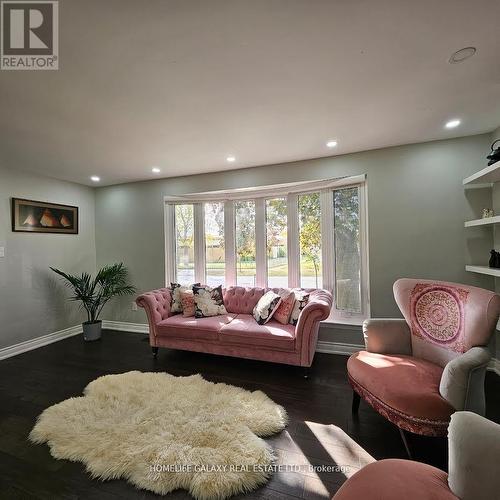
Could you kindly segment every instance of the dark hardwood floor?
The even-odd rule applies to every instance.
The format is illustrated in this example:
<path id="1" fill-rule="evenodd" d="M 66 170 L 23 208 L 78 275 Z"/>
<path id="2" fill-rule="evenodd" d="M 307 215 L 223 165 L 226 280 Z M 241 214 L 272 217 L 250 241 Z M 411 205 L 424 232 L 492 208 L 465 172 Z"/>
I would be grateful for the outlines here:
<path id="1" fill-rule="evenodd" d="M 160 497 L 145 491 L 140 491 L 122 480 L 103 482 L 91 479 L 82 464 L 51 458 L 47 445 L 33 445 L 26 439 L 37 417 L 46 407 L 72 396 L 79 396 L 88 383 L 101 375 L 132 370 L 151 371 L 166 371 L 175 375 L 202 374 L 208 381 L 228 383 L 251 390 L 260 389 L 286 408 L 291 422 L 285 431 L 267 440 L 276 449 L 279 464 L 295 466 L 293 471 L 276 473 L 266 486 L 240 498 L 280 499 L 293 498 L 330 498 L 345 479 L 371 460 L 392 457 L 407 458 L 397 429 L 362 402 L 357 419 L 351 416 L 351 392 L 346 379 L 346 356 L 317 354 L 308 380 L 304 379 L 300 368 L 253 361 L 161 349 L 157 360 L 153 360 L 147 339 L 141 334 L 106 331 L 99 342 L 85 343 L 77 336 L 0 362 L 0 499 L 151 499 Z M 444 468 L 446 463 L 446 440 L 411 436 L 410 444 L 416 459 Z M 486 381 L 487 399 L 487 416 L 496 422 L 500 422 L 500 377 L 488 372 Z M 304 465 L 342 465 L 343 472 L 311 472 Z M 166 497 L 173 499 L 191 498 L 185 491 L 178 491 Z"/>

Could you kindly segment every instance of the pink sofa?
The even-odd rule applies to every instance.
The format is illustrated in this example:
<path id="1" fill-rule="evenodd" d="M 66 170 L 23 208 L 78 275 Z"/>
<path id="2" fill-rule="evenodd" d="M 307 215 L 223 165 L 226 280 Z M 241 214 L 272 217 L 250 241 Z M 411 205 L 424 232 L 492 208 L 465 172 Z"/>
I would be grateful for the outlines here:
<path id="1" fill-rule="evenodd" d="M 304 289 L 311 294 L 309 301 L 301 313 L 296 326 L 289 324 L 284 325 L 272 319 L 266 325 L 259 325 L 252 316 L 253 309 L 262 295 L 269 289 L 257 288 L 245 288 L 236 286 L 223 290 L 225 307 L 229 314 L 206 318 L 185 317 L 181 314 L 172 314 L 170 310 L 171 294 L 167 287 L 141 294 L 136 300 L 137 305 L 145 309 L 148 318 L 150 343 L 156 356 L 159 347 L 193 351 L 296 365 L 307 367 L 311 366 L 316 348 L 320 321 L 324 320 L 329 316 L 332 303 L 332 294 L 326 290 Z"/>

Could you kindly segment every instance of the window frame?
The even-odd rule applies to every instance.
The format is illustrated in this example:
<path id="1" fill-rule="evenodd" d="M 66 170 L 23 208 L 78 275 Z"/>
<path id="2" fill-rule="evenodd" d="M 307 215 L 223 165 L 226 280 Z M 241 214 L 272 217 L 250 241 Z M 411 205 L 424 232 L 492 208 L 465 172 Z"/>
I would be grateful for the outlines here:
<path id="1" fill-rule="evenodd" d="M 249 202 L 254 202 L 254 210 L 255 214 L 254 225 L 255 247 L 255 262 L 256 266 L 255 283 L 255 287 L 262 287 L 262 269 L 258 270 L 261 268 L 262 252 L 260 248 L 262 235 L 260 230 L 257 226 L 257 222 L 261 217 L 260 199 L 245 198 L 244 200 L 236 200 L 234 201 Z M 234 240 L 234 269 L 235 277 L 234 281 L 228 282 L 228 286 L 244 286 L 239 284 L 238 283 L 237 261 L 236 244 L 236 210 L 235 203 L 233 203 L 232 212 L 233 210 L 234 224 L 234 233 L 232 237 Z"/>
<path id="2" fill-rule="evenodd" d="M 280 199 L 284 199 L 286 204 L 287 214 L 287 278 L 288 282 L 287 287 L 292 288 L 290 285 L 290 270 L 289 257 L 290 239 L 288 235 L 289 225 L 290 227 L 289 218 L 289 210 L 288 208 L 289 196 L 284 195 L 274 195 L 276 196 L 268 197 L 264 198 L 263 204 L 264 216 L 263 214 L 264 223 L 262 224 L 264 233 L 264 240 L 263 244 L 264 254 L 264 267 L 266 287 L 269 287 L 269 281 L 268 283 L 269 273 L 269 265 L 267 253 L 267 228 L 268 230 L 267 221 L 267 201 L 271 200 Z"/>
<path id="3" fill-rule="evenodd" d="M 225 286 L 236 285 L 235 222 L 235 201 L 255 201 L 256 286 L 267 288 L 267 237 L 266 200 L 285 197 L 287 206 L 287 245 L 288 267 L 288 288 L 300 287 L 300 258 L 298 200 L 299 195 L 316 192 L 320 193 L 322 246 L 322 270 L 323 288 L 330 290 L 334 295 L 334 303 L 331 315 L 325 322 L 358 325 L 370 315 L 368 226 L 368 212 L 366 175 L 301 182 L 251 188 L 243 188 L 224 191 L 216 191 L 164 197 L 165 273 L 165 281 L 167 285 L 176 281 L 176 250 L 175 233 L 175 204 L 194 204 L 194 230 L 195 282 L 206 283 L 205 246 L 205 225 L 204 202 L 224 202 Z M 361 313 L 352 313 L 336 309 L 335 298 L 335 249 L 333 192 L 338 189 L 358 187 L 360 230 L 360 279 Z"/>
<path id="4" fill-rule="evenodd" d="M 209 264 L 207 258 L 207 253 L 208 249 L 207 242 L 206 237 L 207 239 L 207 213 L 205 209 L 206 203 L 209 203 L 213 205 L 217 204 L 218 205 L 222 205 L 223 215 L 222 226 L 224 234 L 224 240 L 225 238 L 225 210 L 223 202 L 218 202 L 215 201 L 211 202 L 206 202 L 203 206 L 203 225 L 205 233 L 203 239 L 204 239 L 205 265 L 205 283 L 208 284 L 208 270 Z M 221 277 L 223 282 L 226 283 L 225 272 L 226 274 L 225 267 L 225 259 L 224 262 L 224 273 Z M 227 250 L 224 247 L 224 257 Z"/>

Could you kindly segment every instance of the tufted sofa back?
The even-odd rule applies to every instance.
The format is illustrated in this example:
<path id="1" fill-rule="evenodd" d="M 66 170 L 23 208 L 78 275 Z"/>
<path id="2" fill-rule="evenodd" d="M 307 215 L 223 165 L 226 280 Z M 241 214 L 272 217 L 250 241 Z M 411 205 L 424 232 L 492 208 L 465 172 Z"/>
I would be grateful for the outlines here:
<path id="1" fill-rule="evenodd" d="M 256 304 L 263 295 L 265 291 L 263 288 L 247 288 L 239 286 L 233 286 L 224 290 L 224 303 L 228 313 L 245 314 L 251 314 Z"/>
<path id="2" fill-rule="evenodd" d="M 289 292 L 293 289 L 285 288 L 264 288 L 266 289 L 255 287 L 247 288 L 239 286 L 233 286 L 223 290 L 224 303 L 228 313 L 243 314 L 252 314 L 254 308 L 258 301 L 267 291 L 271 290 L 277 293 Z M 293 290 L 300 290 L 306 292 L 313 292 L 315 289 L 294 288 Z"/>
<path id="3" fill-rule="evenodd" d="M 266 289 L 255 287 L 249 288 L 238 286 L 233 286 L 223 290 L 224 303 L 228 313 L 239 314 L 252 314 L 254 307 L 267 290 L 272 290 L 279 293 L 285 290 L 288 291 L 291 289 L 277 288 L 266 288 Z M 152 324 L 156 324 L 163 320 L 168 318 L 170 314 L 171 293 L 169 288 L 163 288 L 147 292 L 139 296 L 136 301 L 140 307 L 144 307 Z M 315 289 L 299 289 L 309 293 Z"/>

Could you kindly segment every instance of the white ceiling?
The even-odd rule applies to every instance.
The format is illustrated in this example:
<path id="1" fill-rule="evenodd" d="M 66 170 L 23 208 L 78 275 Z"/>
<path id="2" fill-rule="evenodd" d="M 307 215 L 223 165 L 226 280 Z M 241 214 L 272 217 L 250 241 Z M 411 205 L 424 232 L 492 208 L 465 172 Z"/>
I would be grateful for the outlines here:
<path id="1" fill-rule="evenodd" d="M 89 184 L 89 175 L 101 175 L 102 185 L 155 178 L 150 167 L 161 166 L 163 178 L 332 155 L 324 143 L 329 139 L 339 140 L 333 154 L 488 132 L 500 125 L 500 2 L 496 0 L 363 0 L 176 0 L 64 0 L 60 2 L 60 71 L 0 71 L 0 161 L 4 166 L 39 172 L 53 177 Z M 476 46 L 478 54 L 461 64 L 448 64 L 451 53 L 465 46 Z M 463 124 L 454 130 L 443 129 L 443 123 L 458 116 Z M 238 161 L 228 164 L 224 159 L 232 153 Z"/>

